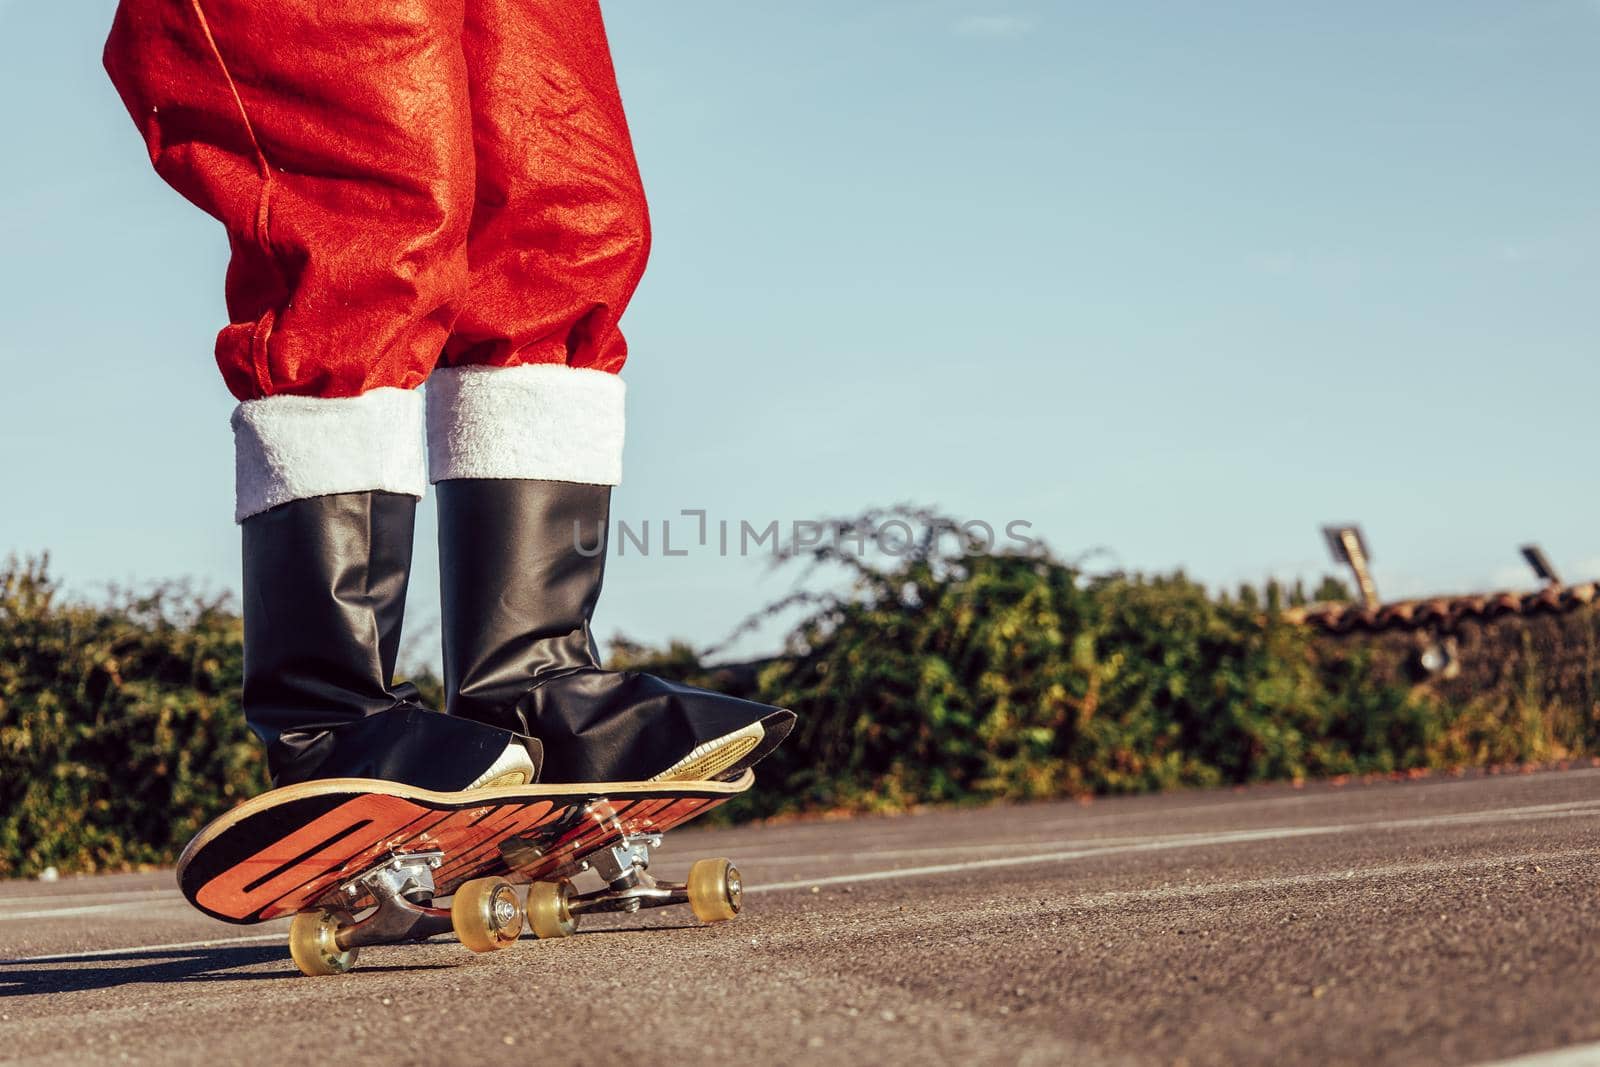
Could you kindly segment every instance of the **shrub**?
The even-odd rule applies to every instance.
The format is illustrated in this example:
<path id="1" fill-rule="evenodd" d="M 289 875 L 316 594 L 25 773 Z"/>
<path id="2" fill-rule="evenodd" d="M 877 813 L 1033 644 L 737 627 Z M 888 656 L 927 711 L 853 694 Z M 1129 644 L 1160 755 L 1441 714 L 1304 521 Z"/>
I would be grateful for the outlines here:
<path id="1" fill-rule="evenodd" d="M 789 637 L 787 652 L 733 691 L 800 712 L 795 736 L 762 767 L 766 787 L 729 806 L 729 818 L 826 808 L 881 811 L 915 804 L 1113 793 L 1542 759 L 1595 750 L 1597 723 L 1546 710 L 1561 703 L 1528 681 L 1529 666 L 1511 684 L 1452 700 L 1373 663 L 1375 653 L 1357 643 L 1333 642 L 1280 620 L 1283 601 L 1304 602 L 1303 591 L 1245 590 L 1236 598 L 1216 597 L 1183 576 L 1090 575 L 1043 550 L 995 555 L 968 545 L 944 555 L 950 537 L 926 537 L 910 554 L 880 566 L 842 554 L 829 544 L 779 554 L 779 565 L 845 566 L 852 580 L 843 593 L 799 593 L 759 614 L 747 625 L 799 603 L 812 609 Z M 738 672 L 709 669 L 681 643 L 662 655 L 625 643 L 628 664 L 726 690 Z M 852 531 L 896 517 L 924 530 L 951 529 L 949 521 L 929 512 L 897 509 L 835 522 Z M 1317 592 L 1340 596 L 1344 589 L 1330 579 Z"/>
<path id="2" fill-rule="evenodd" d="M 242 722 L 237 704 L 241 659 L 241 625 L 222 599 L 207 599 L 174 585 L 141 595 L 117 594 L 102 607 L 63 602 L 43 560 L 0 569 L 0 875 L 29 875 L 50 866 L 81 872 L 169 862 L 203 822 L 267 785 L 259 747 Z"/>

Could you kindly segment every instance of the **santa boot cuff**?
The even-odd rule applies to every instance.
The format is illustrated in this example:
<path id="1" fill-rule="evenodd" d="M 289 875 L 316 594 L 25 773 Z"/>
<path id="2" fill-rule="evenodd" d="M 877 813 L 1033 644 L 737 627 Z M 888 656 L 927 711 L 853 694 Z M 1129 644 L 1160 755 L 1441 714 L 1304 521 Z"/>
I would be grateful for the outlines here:
<path id="1" fill-rule="evenodd" d="M 540 364 L 501 368 L 479 367 L 440 368 L 431 375 L 425 388 L 430 476 L 433 482 L 457 479 L 532 479 L 614 486 L 620 482 L 624 429 L 625 384 L 613 373 L 562 365 Z"/>
<path id="2" fill-rule="evenodd" d="M 421 498 L 427 486 L 422 439 L 423 406 L 421 397 L 414 389 L 378 388 L 356 397 L 327 399 L 292 396 L 272 397 L 241 403 L 232 416 L 236 450 L 236 522 L 290 501 L 341 493 L 383 491 Z"/>

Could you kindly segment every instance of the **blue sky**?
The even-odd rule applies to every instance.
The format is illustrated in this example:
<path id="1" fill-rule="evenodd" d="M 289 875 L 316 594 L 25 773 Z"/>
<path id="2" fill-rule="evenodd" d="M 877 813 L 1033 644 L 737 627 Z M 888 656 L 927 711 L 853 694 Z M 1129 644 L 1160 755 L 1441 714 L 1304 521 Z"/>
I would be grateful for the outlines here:
<path id="1" fill-rule="evenodd" d="M 634 523 L 706 507 L 714 518 L 789 521 L 908 499 L 998 523 L 1021 517 L 1067 555 L 1104 546 L 1103 564 L 1187 572 L 1216 585 L 1327 571 L 1318 524 L 1349 518 L 1365 523 L 1386 596 L 1529 584 L 1514 547 L 1535 538 L 1570 576 L 1600 576 L 1600 496 L 1593 491 L 1600 299 L 1600 5 L 1590 0 L 1434 0 L 1405 3 L 948 2 L 767 4 L 615 0 L 605 10 L 656 223 L 653 265 L 625 323 L 631 340 L 629 445 L 616 514 Z M 220 590 L 237 582 L 227 396 L 210 356 L 222 313 L 223 232 L 159 183 L 98 65 L 110 2 L 0 3 L 0 90 L 6 101 L 0 183 L 0 447 L 7 458 L 0 553 L 48 551 L 72 589 L 187 575 Z M 709 642 L 788 585 L 754 561 L 698 554 L 613 561 L 599 632 Z M 420 636 L 435 613 L 432 518 L 424 518 L 412 608 Z"/>

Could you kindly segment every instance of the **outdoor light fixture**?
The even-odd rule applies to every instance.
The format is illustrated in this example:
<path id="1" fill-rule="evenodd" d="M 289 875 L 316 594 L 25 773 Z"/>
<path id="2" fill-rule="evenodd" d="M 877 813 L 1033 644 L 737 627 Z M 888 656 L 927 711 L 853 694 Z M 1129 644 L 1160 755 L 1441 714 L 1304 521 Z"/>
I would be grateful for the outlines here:
<path id="1" fill-rule="evenodd" d="M 1461 656 L 1457 638 L 1451 634 L 1440 638 L 1430 639 L 1416 651 L 1412 660 L 1413 671 L 1418 680 L 1429 679 L 1451 680 L 1461 676 Z"/>
<path id="2" fill-rule="evenodd" d="M 1371 576 L 1369 564 L 1371 559 L 1363 534 L 1358 526 L 1352 524 L 1340 526 L 1323 526 L 1323 533 L 1335 562 L 1349 567 L 1354 575 L 1363 602 L 1369 610 L 1374 610 L 1381 606 L 1375 584 Z"/>
<path id="3" fill-rule="evenodd" d="M 1548 587 L 1560 589 L 1564 584 L 1558 574 L 1538 544 L 1531 543 L 1525 545 L 1520 548 L 1521 555 L 1538 577 Z"/>

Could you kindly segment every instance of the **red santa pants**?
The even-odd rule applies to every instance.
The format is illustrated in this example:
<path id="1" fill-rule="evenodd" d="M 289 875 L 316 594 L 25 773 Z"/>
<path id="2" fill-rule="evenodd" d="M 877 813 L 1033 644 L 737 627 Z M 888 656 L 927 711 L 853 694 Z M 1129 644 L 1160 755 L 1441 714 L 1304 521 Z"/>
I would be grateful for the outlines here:
<path id="1" fill-rule="evenodd" d="M 105 52 L 106 65 L 164 180 L 225 225 L 232 251 L 225 286 L 230 322 L 217 337 L 216 357 L 228 386 L 241 403 L 233 418 L 238 462 L 238 519 L 305 496 L 376 489 L 421 495 L 425 484 L 420 386 L 425 382 L 428 461 L 433 479 L 519 476 L 615 485 L 621 473 L 624 343 L 617 323 L 643 271 L 650 241 L 647 213 L 597 0 L 122 0 Z"/>

